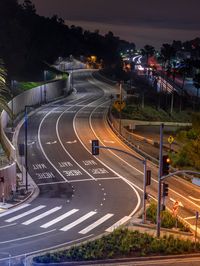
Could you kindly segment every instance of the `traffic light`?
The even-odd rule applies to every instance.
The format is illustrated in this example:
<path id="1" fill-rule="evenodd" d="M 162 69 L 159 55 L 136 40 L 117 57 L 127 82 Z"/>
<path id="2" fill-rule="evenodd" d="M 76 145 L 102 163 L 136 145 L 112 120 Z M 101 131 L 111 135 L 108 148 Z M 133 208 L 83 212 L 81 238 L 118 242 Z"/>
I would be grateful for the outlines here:
<path id="1" fill-rule="evenodd" d="M 163 155 L 162 160 L 162 176 L 170 174 L 169 173 L 169 168 L 171 160 L 170 159 L 168 155 Z"/>
<path id="2" fill-rule="evenodd" d="M 92 155 L 99 155 L 99 141 L 97 140 L 92 140 Z"/>
<path id="3" fill-rule="evenodd" d="M 151 170 L 147 170 L 146 175 L 146 186 L 147 186 L 151 184 Z"/>
<path id="4" fill-rule="evenodd" d="M 4 177 L 0 177 L 0 183 L 4 183 Z"/>
<path id="5" fill-rule="evenodd" d="M 169 185 L 167 183 L 163 183 L 163 197 L 166 196 L 168 196 Z"/>

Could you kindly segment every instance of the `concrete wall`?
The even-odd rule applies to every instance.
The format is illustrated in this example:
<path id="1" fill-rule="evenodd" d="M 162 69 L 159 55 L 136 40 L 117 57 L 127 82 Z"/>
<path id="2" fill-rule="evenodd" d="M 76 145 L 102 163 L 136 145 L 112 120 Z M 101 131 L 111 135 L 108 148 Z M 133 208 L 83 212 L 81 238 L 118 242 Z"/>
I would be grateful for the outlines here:
<path id="1" fill-rule="evenodd" d="M 25 111 L 25 105 L 39 105 L 44 103 L 45 95 L 46 93 L 46 102 L 52 101 L 60 96 L 64 94 L 67 95 L 69 90 L 69 81 L 65 80 L 58 80 L 47 84 L 40 86 L 34 88 L 30 90 L 28 90 L 17 96 L 8 104 L 10 108 L 13 112 L 15 116 Z M 4 187 L 4 191 L 5 199 L 9 199 L 11 191 L 16 191 L 16 152 L 15 148 L 11 142 L 8 138 L 5 133 L 5 129 L 7 128 L 9 121 L 10 123 L 10 118 L 7 113 L 3 110 L 1 114 L 0 121 L 0 132 L 1 142 L 4 148 L 9 156 L 9 159 L 12 164 L 0 169 L 0 176 L 4 176 L 5 179 L 5 183 L 0 183 L 0 201 L 2 201 L 3 185 Z"/>

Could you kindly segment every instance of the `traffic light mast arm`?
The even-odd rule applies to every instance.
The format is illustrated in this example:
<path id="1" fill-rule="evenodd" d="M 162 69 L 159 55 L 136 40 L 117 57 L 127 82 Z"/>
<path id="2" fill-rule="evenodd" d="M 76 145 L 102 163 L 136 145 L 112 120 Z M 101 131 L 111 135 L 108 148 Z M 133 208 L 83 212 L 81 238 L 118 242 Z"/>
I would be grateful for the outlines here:
<path id="1" fill-rule="evenodd" d="M 176 171 L 167 175 L 161 177 L 161 180 L 165 180 L 163 179 L 176 175 L 184 173 L 195 174 L 200 175 L 200 172 L 197 172 L 189 170 L 180 170 Z"/>
<path id="2" fill-rule="evenodd" d="M 136 159 L 137 160 L 138 160 L 143 163 L 145 162 L 145 159 L 142 159 L 130 153 L 123 150 L 107 146 L 95 146 L 95 148 L 104 149 L 114 150 L 120 152 L 121 152 L 130 156 Z"/>

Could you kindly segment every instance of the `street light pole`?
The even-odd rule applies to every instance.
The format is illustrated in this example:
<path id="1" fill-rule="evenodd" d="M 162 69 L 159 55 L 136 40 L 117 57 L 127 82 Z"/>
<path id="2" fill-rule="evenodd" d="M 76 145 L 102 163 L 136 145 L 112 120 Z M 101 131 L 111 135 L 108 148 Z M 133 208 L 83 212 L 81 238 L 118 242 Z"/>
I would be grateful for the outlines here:
<path id="1" fill-rule="evenodd" d="M 147 196 L 146 191 L 146 183 L 147 177 L 146 179 L 147 171 L 147 161 L 145 158 L 143 162 L 144 168 L 144 173 L 143 188 L 143 222 L 145 225 L 146 221 L 146 198 L 147 200 L 146 194 Z"/>
<path id="2" fill-rule="evenodd" d="M 122 81 L 120 81 L 120 104 L 119 117 L 119 132 L 121 136 L 121 113 L 122 109 L 121 111 L 122 99 Z"/>
<path id="3" fill-rule="evenodd" d="M 25 115 L 24 119 L 25 125 L 24 124 L 25 128 L 25 172 L 26 170 L 25 175 L 25 181 L 26 191 L 28 191 L 28 154 L 27 139 L 28 123 L 28 119 L 27 110 L 28 106 L 25 106 Z"/>
<path id="4" fill-rule="evenodd" d="M 163 165 L 162 159 L 163 155 L 162 157 L 163 140 L 163 132 L 164 124 L 161 124 L 160 127 L 160 142 L 159 159 L 159 165 L 158 182 L 158 196 L 157 213 L 157 236 L 159 239 L 160 235 L 161 219 L 160 220 L 161 204 L 161 185 L 162 169 L 162 163 Z"/>
<path id="5" fill-rule="evenodd" d="M 44 102 L 46 105 L 46 92 L 47 94 L 46 87 L 46 70 L 44 70 Z"/>

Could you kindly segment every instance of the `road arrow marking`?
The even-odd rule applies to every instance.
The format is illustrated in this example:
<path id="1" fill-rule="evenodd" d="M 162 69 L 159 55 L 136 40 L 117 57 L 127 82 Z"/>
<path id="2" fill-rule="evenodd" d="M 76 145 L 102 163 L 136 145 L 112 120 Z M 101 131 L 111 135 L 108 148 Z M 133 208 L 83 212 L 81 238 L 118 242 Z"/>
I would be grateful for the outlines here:
<path id="1" fill-rule="evenodd" d="M 72 140 L 74 141 L 67 141 L 66 143 L 70 144 L 77 143 L 77 140 Z"/>
<path id="2" fill-rule="evenodd" d="M 51 141 L 53 142 L 50 141 L 45 143 L 48 145 L 55 144 L 57 143 L 57 141 Z"/>
<path id="3" fill-rule="evenodd" d="M 185 207 L 183 205 L 179 200 L 178 202 L 180 207 Z M 172 198 L 170 198 L 170 201 L 174 202 L 174 203 L 178 201 L 176 200 L 175 200 Z"/>
<path id="4" fill-rule="evenodd" d="M 106 143 L 116 143 L 114 141 L 106 140 L 102 140 Z"/>

